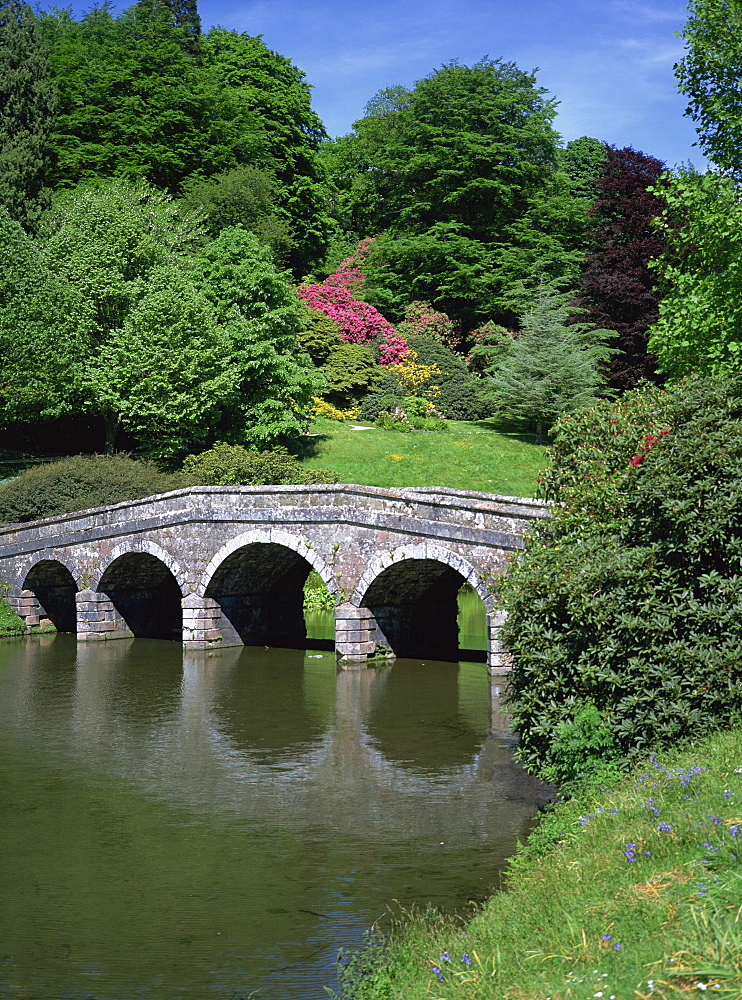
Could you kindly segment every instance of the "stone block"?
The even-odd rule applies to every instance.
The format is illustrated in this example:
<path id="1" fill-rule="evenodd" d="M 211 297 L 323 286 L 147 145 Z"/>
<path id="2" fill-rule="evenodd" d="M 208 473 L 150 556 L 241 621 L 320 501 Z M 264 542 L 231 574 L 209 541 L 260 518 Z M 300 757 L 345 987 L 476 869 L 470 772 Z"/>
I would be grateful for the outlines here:
<path id="1" fill-rule="evenodd" d="M 339 656 L 367 656 L 372 655 L 375 651 L 375 643 L 372 641 L 358 641 L 360 642 L 336 643 L 336 650 Z"/>
<path id="2" fill-rule="evenodd" d="M 336 642 L 345 644 L 349 643 L 368 642 L 372 641 L 370 629 L 350 630 L 346 630 L 336 629 Z"/>

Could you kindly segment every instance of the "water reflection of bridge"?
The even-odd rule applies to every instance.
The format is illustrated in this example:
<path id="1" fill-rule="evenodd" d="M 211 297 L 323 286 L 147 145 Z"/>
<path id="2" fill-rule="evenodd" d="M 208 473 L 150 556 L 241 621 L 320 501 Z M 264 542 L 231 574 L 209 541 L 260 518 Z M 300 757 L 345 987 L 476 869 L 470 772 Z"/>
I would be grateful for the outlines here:
<path id="1" fill-rule="evenodd" d="M 481 598 L 488 620 L 488 664 L 493 673 L 506 666 L 497 638 L 501 620 L 491 597 L 491 579 L 505 570 L 508 558 L 521 547 L 524 527 L 546 513 L 544 505 L 536 501 L 449 490 L 393 490 L 356 486 L 196 488 L 0 530 L 0 582 L 8 585 L 10 601 L 31 629 L 47 618 L 61 631 L 76 632 L 79 641 L 140 637 L 177 639 L 191 650 L 233 645 L 305 646 L 303 586 L 313 568 L 337 599 L 335 648 L 343 663 L 380 655 L 458 660 L 457 594 L 467 582 Z"/>
<path id="2" fill-rule="evenodd" d="M 61 635 L 26 643 L 23 684 L 5 693 L 6 711 L 12 711 L 19 725 L 35 732 L 44 722 L 34 714 L 44 710 L 43 688 L 70 675 L 67 716 L 54 752 L 94 763 L 97 771 L 134 782 L 138 791 L 178 807 L 260 819 L 262 825 L 314 821 L 361 835 L 434 837 L 443 841 L 518 832 L 531 814 L 538 785 L 511 760 L 512 737 L 500 707 L 499 689 L 483 675 L 446 662 L 420 663 L 401 661 L 383 670 L 337 671 L 331 653 L 315 660 L 298 650 L 224 648 L 206 655 L 159 644 L 124 642 L 78 646 Z M 55 665 L 45 666 L 46 650 L 55 644 Z M 68 667 L 59 663 L 60 648 Z M 454 798 L 463 808 L 450 809 Z"/>

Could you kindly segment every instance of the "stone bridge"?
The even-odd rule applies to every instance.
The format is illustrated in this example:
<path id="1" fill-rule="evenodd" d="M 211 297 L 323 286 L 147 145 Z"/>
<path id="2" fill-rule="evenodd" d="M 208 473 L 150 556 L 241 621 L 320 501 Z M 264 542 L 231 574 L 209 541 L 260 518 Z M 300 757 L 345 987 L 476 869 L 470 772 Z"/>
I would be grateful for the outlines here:
<path id="1" fill-rule="evenodd" d="M 76 632 L 79 642 L 137 636 L 172 639 L 193 650 L 238 644 L 298 647 L 306 642 L 302 587 L 313 568 L 336 598 L 335 650 L 342 664 L 387 655 L 458 660 L 457 594 L 464 583 L 470 584 L 484 603 L 488 624 L 487 664 L 493 674 L 506 669 L 506 656 L 497 639 L 503 616 L 494 608 L 491 580 L 505 571 L 508 558 L 523 545 L 523 532 L 530 522 L 547 514 L 545 504 L 533 500 L 442 489 L 386 489 L 348 485 L 223 488 L 199 487 L 0 529 L 0 582 L 7 587 L 10 603 L 32 631 L 48 618 L 60 632 Z"/>

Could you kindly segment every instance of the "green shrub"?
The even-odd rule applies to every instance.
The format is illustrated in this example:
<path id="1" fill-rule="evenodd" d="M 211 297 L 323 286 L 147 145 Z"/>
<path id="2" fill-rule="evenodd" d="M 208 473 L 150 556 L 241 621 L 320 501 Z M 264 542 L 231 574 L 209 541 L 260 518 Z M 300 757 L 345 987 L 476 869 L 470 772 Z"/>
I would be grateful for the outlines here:
<path id="1" fill-rule="evenodd" d="M 340 330 L 336 323 L 324 313 L 301 302 L 301 315 L 302 329 L 297 336 L 298 341 L 302 349 L 307 352 L 316 366 L 324 365 L 331 353 L 343 343 L 340 334 Z"/>
<path id="2" fill-rule="evenodd" d="M 106 456 L 100 455 L 87 456 L 79 455 L 30 468 L 0 487 L 0 521 L 13 523 L 30 521 L 76 511 L 114 504 L 170 491 L 185 484 L 180 476 L 162 473 L 152 462 L 133 459 L 125 455 Z"/>
<path id="3" fill-rule="evenodd" d="M 255 485 L 306 484 L 331 483 L 336 482 L 336 478 L 327 470 L 305 468 L 296 457 L 281 449 L 261 452 L 246 449 L 239 445 L 232 445 L 218 442 L 210 449 L 199 454 L 187 456 L 183 464 L 183 473 L 190 483 L 197 485 L 222 486 Z"/>
<path id="4" fill-rule="evenodd" d="M 368 421 L 376 421 L 383 411 L 393 411 L 394 407 L 399 405 L 402 397 L 398 395 L 379 392 L 372 392 L 365 397 L 361 404 L 359 415 L 360 419 Z"/>
<path id="5" fill-rule="evenodd" d="M 346 406 L 369 392 L 375 383 L 377 367 L 372 350 L 364 345 L 351 343 L 342 343 L 332 349 L 322 370 L 328 380 L 322 395 L 338 406 Z"/>
<path id="6" fill-rule="evenodd" d="M 513 721 L 520 734 L 522 759 L 528 768 L 542 775 L 566 763 L 555 746 L 566 724 L 572 724 L 583 705 L 594 705 L 618 750 L 625 758 L 730 723 L 742 710 L 742 382 L 692 378 L 665 390 L 643 388 L 626 394 L 618 403 L 604 402 L 557 421 L 551 468 L 542 484 L 542 495 L 556 502 L 552 517 L 537 527 L 500 591 L 509 615 L 503 634 L 514 658 L 509 690 Z"/>
<path id="7" fill-rule="evenodd" d="M 492 414 L 492 407 L 486 398 L 486 392 L 479 379 L 472 376 L 463 358 L 436 340 L 418 336 L 411 336 L 408 340 L 408 347 L 417 352 L 417 362 L 422 365 L 437 365 L 442 374 L 436 376 L 435 383 L 439 388 L 439 392 L 435 399 L 435 405 L 447 419 L 472 420 L 481 419 Z"/>

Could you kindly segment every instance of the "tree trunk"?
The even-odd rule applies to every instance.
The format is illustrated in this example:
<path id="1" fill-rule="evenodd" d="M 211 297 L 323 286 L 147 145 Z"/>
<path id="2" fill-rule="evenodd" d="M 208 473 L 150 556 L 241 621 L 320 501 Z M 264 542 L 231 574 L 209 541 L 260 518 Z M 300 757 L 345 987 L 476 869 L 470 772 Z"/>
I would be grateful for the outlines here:
<path id="1" fill-rule="evenodd" d="M 111 411 L 105 411 L 103 415 L 105 430 L 105 438 L 104 451 L 106 455 L 110 455 L 114 454 L 115 448 L 115 440 L 119 425 L 119 419 L 118 415 Z"/>

